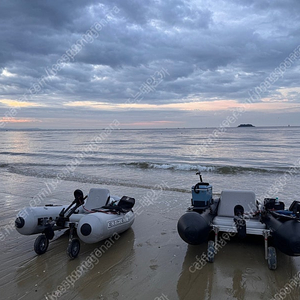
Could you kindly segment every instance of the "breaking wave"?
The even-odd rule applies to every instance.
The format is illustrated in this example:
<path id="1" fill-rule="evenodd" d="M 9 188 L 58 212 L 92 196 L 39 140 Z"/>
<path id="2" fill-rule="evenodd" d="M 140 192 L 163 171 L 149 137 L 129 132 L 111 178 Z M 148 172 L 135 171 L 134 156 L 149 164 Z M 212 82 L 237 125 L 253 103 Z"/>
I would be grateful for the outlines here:
<path id="1" fill-rule="evenodd" d="M 160 169 L 171 170 L 190 171 L 214 171 L 216 167 L 210 166 L 191 165 L 189 164 L 179 164 L 159 163 L 139 162 L 135 162 L 133 163 L 127 163 L 126 166 L 133 167 L 141 168 L 142 169 Z"/>
<path id="2" fill-rule="evenodd" d="M 286 168 L 276 168 L 278 169 L 265 168 L 245 167 L 239 166 L 228 166 L 206 165 L 197 165 L 181 163 L 162 163 L 140 162 L 133 162 L 131 163 L 123 164 L 129 167 L 133 167 L 143 169 L 161 169 L 177 171 L 194 171 L 209 172 L 221 174 L 230 174 L 253 173 L 283 173 L 289 170 Z"/>

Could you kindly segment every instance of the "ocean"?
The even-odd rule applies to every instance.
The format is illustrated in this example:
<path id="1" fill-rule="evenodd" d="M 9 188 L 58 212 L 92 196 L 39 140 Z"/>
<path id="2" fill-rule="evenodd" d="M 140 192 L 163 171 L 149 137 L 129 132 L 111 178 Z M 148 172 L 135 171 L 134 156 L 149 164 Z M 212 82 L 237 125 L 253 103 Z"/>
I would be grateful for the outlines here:
<path id="1" fill-rule="evenodd" d="M 240 189 L 253 190 L 261 201 L 266 196 L 277 197 L 287 202 L 297 199 L 300 168 L 300 127 L 280 127 L 258 128 L 228 128 L 223 133 L 213 128 L 197 129 L 169 129 L 125 130 L 116 129 L 108 130 L 43 130 L 1 131 L 2 142 L 0 146 L 0 174 L 4 176 L 17 174 L 23 176 L 28 176 L 42 180 L 47 184 L 49 192 L 55 189 L 55 182 L 70 181 L 77 182 L 79 187 L 82 183 L 151 189 L 163 183 L 167 190 L 181 192 L 189 192 L 191 187 L 200 179 L 195 172 L 201 171 L 203 179 L 211 184 L 215 193 L 219 193 L 224 189 Z"/>

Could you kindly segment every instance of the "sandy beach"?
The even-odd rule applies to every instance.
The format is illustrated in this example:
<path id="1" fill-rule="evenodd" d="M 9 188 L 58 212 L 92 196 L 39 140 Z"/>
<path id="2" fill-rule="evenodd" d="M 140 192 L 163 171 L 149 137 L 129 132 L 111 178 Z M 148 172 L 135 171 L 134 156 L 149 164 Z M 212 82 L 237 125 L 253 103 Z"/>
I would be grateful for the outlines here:
<path id="1" fill-rule="evenodd" d="M 62 232 L 58 233 L 45 254 L 37 256 L 33 249 L 35 236 L 21 236 L 15 229 L 5 226 L 14 220 L 16 214 L 44 185 L 43 180 L 28 176 L 14 175 L 13 179 L 9 174 L 3 182 L 1 209 L 1 233 L 5 235 L 1 242 L 1 277 L 0 282 L 1 298 L 14 300 L 25 299 L 99 299 L 103 300 L 128 299 L 178 300 L 207 299 L 270 299 L 285 286 L 300 269 L 300 260 L 282 254 L 277 251 L 278 259 L 278 270 L 270 271 L 264 258 L 263 238 L 249 239 L 243 242 L 236 240 L 229 241 L 218 253 L 213 264 L 208 263 L 199 270 L 192 268 L 197 258 L 206 251 L 206 244 L 198 246 L 189 246 L 180 239 L 176 227 L 178 219 L 189 204 L 190 195 L 186 193 L 163 191 L 155 203 L 141 208 L 131 229 L 120 235 L 119 239 L 93 244 L 81 244 L 81 252 L 76 260 L 70 260 L 66 253 L 68 235 Z M 64 181 L 58 187 L 55 193 L 45 201 L 49 203 L 66 204 L 73 200 L 73 191 L 80 187 L 86 194 L 93 185 Z M 112 194 L 125 194 L 135 197 L 137 202 L 146 194 L 146 190 L 123 187 L 108 186 Z M 100 258 L 94 259 L 85 269 L 79 268 L 89 259 L 97 247 L 102 253 Z M 294 287 L 284 299 L 298 299 L 299 287 Z M 59 289 L 61 294 L 56 293 Z"/>

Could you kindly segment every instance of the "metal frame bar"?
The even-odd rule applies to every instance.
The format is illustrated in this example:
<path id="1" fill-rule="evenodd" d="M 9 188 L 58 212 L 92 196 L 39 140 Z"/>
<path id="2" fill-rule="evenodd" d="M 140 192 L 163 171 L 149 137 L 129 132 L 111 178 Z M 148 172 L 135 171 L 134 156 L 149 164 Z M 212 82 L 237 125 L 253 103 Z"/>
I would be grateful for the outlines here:
<path id="1" fill-rule="evenodd" d="M 267 229 L 247 228 L 246 233 L 252 235 L 262 235 L 264 238 L 265 254 L 265 258 L 267 261 L 268 257 L 268 239 L 271 235 L 271 231 Z M 216 225 L 212 225 L 212 230 L 214 231 L 215 235 L 215 246 L 217 245 L 218 241 L 218 234 L 220 231 L 223 232 L 232 232 L 237 233 L 237 231 L 235 227 L 229 226 L 223 225 L 225 226 Z"/>

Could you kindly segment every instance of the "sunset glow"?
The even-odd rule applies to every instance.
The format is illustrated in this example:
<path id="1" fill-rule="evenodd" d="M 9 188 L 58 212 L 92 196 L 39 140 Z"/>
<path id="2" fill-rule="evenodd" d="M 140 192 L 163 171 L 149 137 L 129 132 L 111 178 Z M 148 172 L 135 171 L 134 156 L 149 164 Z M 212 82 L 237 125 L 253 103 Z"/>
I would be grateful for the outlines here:
<path id="1" fill-rule="evenodd" d="M 7 106 L 12 107 L 18 108 L 35 107 L 44 107 L 45 105 L 38 103 L 32 102 L 18 101 L 16 100 L 2 99 L 0 102 L 1 103 Z"/>

